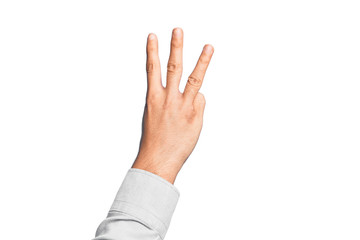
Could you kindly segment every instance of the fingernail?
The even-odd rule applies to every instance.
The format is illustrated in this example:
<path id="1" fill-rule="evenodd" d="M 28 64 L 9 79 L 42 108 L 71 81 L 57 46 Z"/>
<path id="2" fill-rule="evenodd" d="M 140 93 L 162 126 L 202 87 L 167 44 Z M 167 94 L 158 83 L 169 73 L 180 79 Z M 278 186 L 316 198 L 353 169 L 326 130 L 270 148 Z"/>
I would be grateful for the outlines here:
<path id="1" fill-rule="evenodd" d="M 208 44 L 204 46 L 204 51 L 209 54 L 211 54 L 213 50 L 213 47 L 209 44 Z"/>
<path id="2" fill-rule="evenodd" d="M 150 39 L 148 40 L 152 40 L 155 39 L 155 35 L 152 33 L 150 33 L 148 37 Z"/>
<path id="3" fill-rule="evenodd" d="M 181 29 L 179 28 L 175 28 L 174 31 L 174 36 L 179 37 L 181 36 Z"/>

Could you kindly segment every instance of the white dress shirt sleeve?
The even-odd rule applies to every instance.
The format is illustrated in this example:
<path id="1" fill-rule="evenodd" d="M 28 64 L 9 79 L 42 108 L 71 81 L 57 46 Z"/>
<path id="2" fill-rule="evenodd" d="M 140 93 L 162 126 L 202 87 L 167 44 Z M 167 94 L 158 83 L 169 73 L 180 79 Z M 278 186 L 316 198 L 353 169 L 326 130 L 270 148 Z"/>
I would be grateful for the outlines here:
<path id="1" fill-rule="evenodd" d="M 118 191 L 106 218 L 100 224 L 97 229 L 94 240 L 151 240 L 164 239 L 170 223 L 172 216 L 177 204 L 180 194 L 177 188 L 171 183 L 159 176 L 147 171 L 140 169 L 130 168 L 127 173 Z"/>

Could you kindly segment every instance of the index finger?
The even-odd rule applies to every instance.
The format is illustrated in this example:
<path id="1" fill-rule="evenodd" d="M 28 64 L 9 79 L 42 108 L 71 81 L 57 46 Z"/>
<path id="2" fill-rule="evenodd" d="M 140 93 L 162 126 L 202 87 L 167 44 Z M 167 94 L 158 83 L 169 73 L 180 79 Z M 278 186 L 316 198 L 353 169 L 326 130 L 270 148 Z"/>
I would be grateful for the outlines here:
<path id="1" fill-rule="evenodd" d="M 146 64 L 147 79 L 148 87 L 148 92 L 152 92 L 151 93 L 159 91 L 162 89 L 161 70 L 159 57 L 158 52 L 158 42 L 157 37 L 154 33 L 150 33 L 148 36 L 146 48 L 146 55 L 147 53 Z"/>

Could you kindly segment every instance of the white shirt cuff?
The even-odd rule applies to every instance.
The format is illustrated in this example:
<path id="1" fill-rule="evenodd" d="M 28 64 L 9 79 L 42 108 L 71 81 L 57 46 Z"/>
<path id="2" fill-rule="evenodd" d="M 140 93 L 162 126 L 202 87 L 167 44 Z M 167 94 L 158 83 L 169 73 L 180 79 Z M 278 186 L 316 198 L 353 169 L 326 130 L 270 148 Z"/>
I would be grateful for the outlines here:
<path id="1" fill-rule="evenodd" d="M 121 212 L 130 215 L 138 220 L 145 225 L 157 231 L 163 240 L 164 239 L 179 198 L 180 196 L 179 190 L 171 183 L 159 176 L 147 171 L 140 169 L 130 168 L 127 173 L 117 193 L 114 201 L 110 209 L 109 214 L 113 212 Z"/>

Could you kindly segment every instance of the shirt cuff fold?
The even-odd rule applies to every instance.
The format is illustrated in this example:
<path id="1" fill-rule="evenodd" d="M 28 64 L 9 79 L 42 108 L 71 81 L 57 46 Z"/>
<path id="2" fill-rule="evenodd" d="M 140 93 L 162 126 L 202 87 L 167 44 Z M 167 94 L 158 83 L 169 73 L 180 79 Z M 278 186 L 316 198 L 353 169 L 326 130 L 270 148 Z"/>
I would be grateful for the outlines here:
<path id="1" fill-rule="evenodd" d="M 159 176 L 147 171 L 140 169 L 130 168 L 127 173 L 117 193 L 109 212 L 109 216 L 113 212 L 121 212 L 130 215 L 148 227 L 157 231 L 163 240 L 170 224 L 172 216 L 177 204 L 180 194 L 179 190 L 171 183 Z"/>

